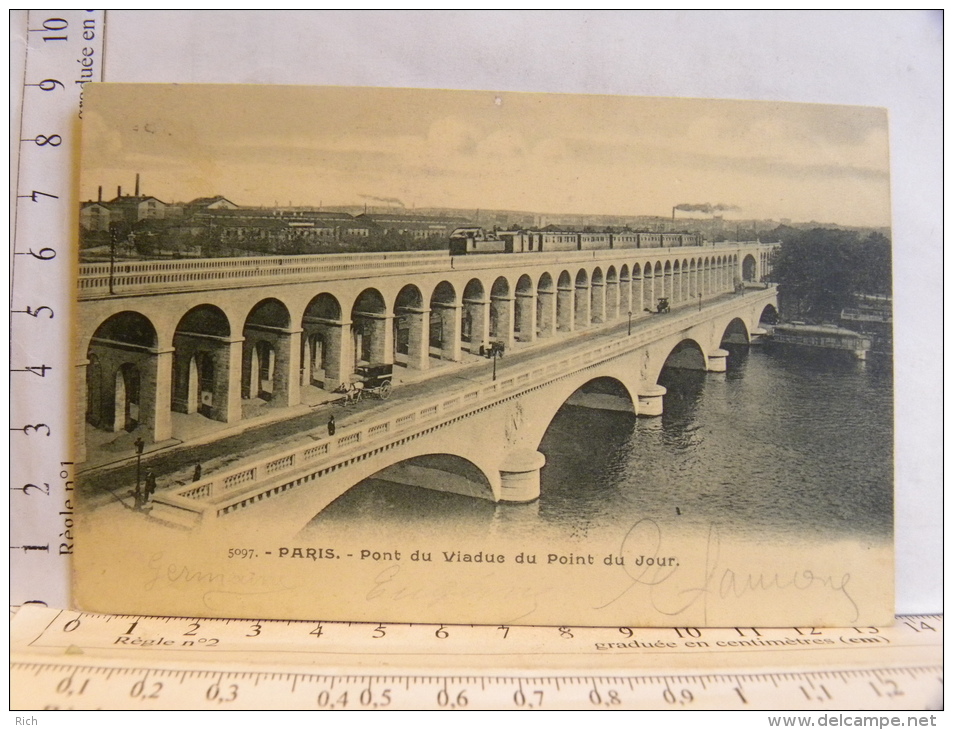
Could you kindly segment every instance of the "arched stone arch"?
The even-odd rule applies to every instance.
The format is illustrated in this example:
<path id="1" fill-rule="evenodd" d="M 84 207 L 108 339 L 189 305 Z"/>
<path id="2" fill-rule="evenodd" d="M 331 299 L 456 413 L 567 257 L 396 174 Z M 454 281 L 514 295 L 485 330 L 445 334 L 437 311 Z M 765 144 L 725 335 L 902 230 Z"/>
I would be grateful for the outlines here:
<path id="1" fill-rule="evenodd" d="M 403 459 L 379 470 L 366 479 L 354 485 L 348 492 L 359 488 L 370 479 L 435 491 L 455 494 L 495 502 L 496 498 L 490 480 L 481 468 L 472 461 L 456 454 L 442 453 L 430 453 Z"/>
<path id="2" fill-rule="evenodd" d="M 394 341 L 394 362 L 405 365 L 412 370 L 426 370 L 429 366 L 429 347 L 430 313 L 429 307 L 425 307 L 423 297 L 419 288 L 413 284 L 407 284 L 401 288 L 395 299 L 393 311 Z"/>
<path id="3" fill-rule="evenodd" d="M 720 345 L 747 345 L 750 341 L 750 337 L 747 325 L 742 319 L 736 317 L 729 322 L 722 335 Z"/>
<path id="4" fill-rule="evenodd" d="M 171 395 L 172 350 L 159 351 L 157 332 L 151 320 L 139 312 L 123 311 L 109 317 L 96 328 L 88 343 L 82 383 L 85 389 L 81 399 L 87 403 L 87 420 L 90 425 L 109 432 L 135 432 L 146 441 L 162 441 L 171 437 L 171 416 L 169 407 Z"/>
<path id="5" fill-rule="evenodd" d="M 616 410 L 635 414 L 637 410 L 638 394 L 636 381 L 630 382 L 611 373 L 597 372 L 578 372 L 575 377 L 560 382 L 558 387 L 547 393 L 545 404 L 533 408 L 532 415 L 523 426 L 520 432 L 522 437 L 519 446 L 532 452 L 537 450 L 558 411 L 567 405 L 598 409 Z"/>
<path id="6" fill-rule="evenodd" d="M 479 350 L 489 339 L 489 319 L 488 304 L 484 284 L 478 279 L 471 279 L 465 286 L 463 296 L 463 310 L 461 326 L 463 341 L 468 343 L 470 354 L 477 354 Z"/>
<path id="7" fill-rule="evenodd" d="M 544 338 L 554 336 L 558 316 L 556 286 L 550 273 L 542 272 L 537 283 L 536 310 L 536 325 L 537 337 Z"/>
<path id="8" fill-rule="evenodd" d="M 759 326 L 767 325 L 772 326 L 778 323 L 779 319 L 779 314 L 777 308 L 772 304 L 768 304 L 762 310 L 759 317 Z"/>
<path id="9" fill-rule="evenodd" d="M 515 293 L 514 334 L 516 340 L 522 342 L 534 342 L 536 337 L 536 297 L 535 288 L 532 278 L 526 274 L 522 274 L 517 281 Z"/>
<path id="10" fill-rule="evenodd" d="M 302 315 L 301 370 L 301 384 L 303 388 L 317 387 L 326 390 L 334 390 L 343 382 L 350 359 L 346 356 L 351 337 L 348 336 L 349 323 L 344 320 L 341 305 L 337 298 L 330 293 L 322 292 L 311 299 L 306 306 Z"/>
<path id="11" fill-rule="evenodd" d="M 597 266 L 592 273 L 590 296 L 590 320 L 592 324 L 602 324 L 605 320 L 606 292 L 606 286 L 605 277 L 601 268 Z"/>
<path id="12" fill-rule="evenodd" d="M 383 295 L 376 288 L 367 288 L 359 294 L 351 308 L 352 350 L 354 357 L 348 378 L 350 380 L 356 367 L 361 364 L 393 364 L 393 329 L 391 325 L 392 315 L 388 312 Z"/>
<path id="13" fill-rule="evenodd" d="M 449 361 L 459 361 L 461 348 L 461 306 L 457 299 L 456 290 L 450 282 L 442 281 L 435 287 L 430 299 L 430 312 L 429 351 L 431 355 L 435 354 L 441 359 Z"/>
<path id="14" fill-rule="evenodd" d="M 491 287 L 490 300 L 490 339 L 495 342 L 501 342 L 506 348 L 510 348 L 514 344 L 515 336 L 513 296 L 509 282 L 505 276 L 499 276 Z"/>
<path id="15" fill-rule="evenodd" d="M 256 303 L 246 317 L 243 330 L 242 375 L 242 397 L 249 400 L 260 400 L 270 405 L 280 407 L 296 405 L 300 402 L 300 329 L 292 327 L 290 314 L 286 305 L 278 299 L 268 298 Z"/>
<path id="16" fill-rule="evenodd" d="M 663 363 L 661 369 L 669 368 L 678 369 L 700 370 L 704 371 L 708 369 L 707 358 L 700 344 L 692 339 L 684 339 L 672 348 Z"/>
<path id="17" fill-rule="evenodd" d="M 749 253 L 744 258 L 742 262 L 742 279 L 746 282 L 753 282 L 757 280 L 757 261 L 753 255 Z"/>
<path id="18" fill-rule="evenodd" d="M 587 328 L 590 324 L 590 296 L 589 277 L 588 272 L 584 269 L 579 269 L 575 277 L 574 318 L 574 325 L 575 329 Z"/>
<path id="19" fill-rule="evenodd" d="M 235 421 L 241 418 L 240 377 L 242 351 L 241 338 L 233 337 L 227 315 L 218 307 L 206 303 L 192 308 L 182 317 L 175 329 L 173 340 L 174 353 L 171 410 L 186 414 L 198 413 L 207 418 L 223 422 Z"/>

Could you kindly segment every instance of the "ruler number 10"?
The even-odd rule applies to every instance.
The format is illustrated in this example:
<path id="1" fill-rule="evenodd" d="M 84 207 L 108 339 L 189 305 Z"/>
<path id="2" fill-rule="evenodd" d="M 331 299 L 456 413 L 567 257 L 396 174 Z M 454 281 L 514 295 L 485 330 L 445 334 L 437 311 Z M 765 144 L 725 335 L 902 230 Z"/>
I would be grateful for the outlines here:
<path id="1" fill-rule="evenodd" d="M 69 25 L 68 21 L 62 18 L 48 18 L 42 22 L 42 28 L 30 29 L 30 32 L 58 32 L 65 31 Z M 43 42 L 56 41 L 64 41 L 68 40 L 68 36 L 65 34 L 61 35 L 56 35 L 42 36 Z"/>

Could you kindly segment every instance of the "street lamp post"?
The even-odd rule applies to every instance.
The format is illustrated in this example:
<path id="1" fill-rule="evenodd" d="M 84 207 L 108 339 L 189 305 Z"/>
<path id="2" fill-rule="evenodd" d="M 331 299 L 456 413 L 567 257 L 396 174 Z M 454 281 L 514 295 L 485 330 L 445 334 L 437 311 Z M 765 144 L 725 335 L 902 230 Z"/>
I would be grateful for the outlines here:
<path id="1" fill-rule="evenodd" d="M 702 309 L 702 301 L 703 295 L 702 293 L 698 293 L 698 310 L 701 311 Z"/>
<path id="2" fill-rule="evenodd" d="M 496 363 L 497 359 L 500 355 L 500 351 L 495 347 L 491 349 L 491 355 L 493 364 L 492 375 L 492 380 L 495 381 L 497 374 L 497 367 Z"/>
<path id="3" fill-rule="evenodd" d="M 632 326 L 632 311 L 628 311 L 628 335 L 631 336 Z"/>

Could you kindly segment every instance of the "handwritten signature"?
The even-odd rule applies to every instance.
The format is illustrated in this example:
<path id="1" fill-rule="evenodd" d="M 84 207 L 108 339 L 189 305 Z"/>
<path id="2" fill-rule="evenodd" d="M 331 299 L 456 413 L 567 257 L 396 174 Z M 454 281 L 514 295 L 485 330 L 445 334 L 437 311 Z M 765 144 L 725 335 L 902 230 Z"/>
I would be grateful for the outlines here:
<path id="1" fill-rule="evenodd" d="M 213 571 L 198 569 L 188 565 L 166 562 L 164 553 L 159 552 L 152 555 L 147 563 L 148 577 L 143 586 L 147 591 L 155 588 L 157 584 L 188 586 L 194 586 L 203 590 L 202 599 L 208 608 L 210 602 L 222 596 L 231 595 L 245 596 L 271 594 L 290 590 L 293 588 L 284 584 L 280 576 L 267 575 L 250 571 L 233 572 L 229 571 Z"/>
<path id="2" fill-rule="evenodd" d="M 722 565 L 720 561 L 721 541 L 716 525 L 710 525 L 706 547 L 703 573 L 699 582 L 688 580 L 688 587 L 681 587 L 679 580 L 685 578 L 686 570 L 678 564 L 666 566 L 636 566 L 634 558 L 640 555 L 658 555 L 662 542 L 662 530 L 654 520 L 646 518 L 635 523 L 622 541 L 621 554 L 625 557 L 623 569 L 631 581 L 616 597 L 595 608 L 600 609 L 608 607 L 639 587 L 647 587 L 653 608 L 663 615 L 678 616 L 693 607 L 700 606 L 707 624 L 709 606 L 715 601 L 740 598 L 748 594 L 793 591 L 801 592 L 819 588 L 845 600 L 853 611 L 853 621 L 859 617 L 859 608 L 847 588 L 852 574 L 845 572 L 838 575 L 820 575 L 809 569 L 796 569 L 788 571 L 744 573 Z"/>

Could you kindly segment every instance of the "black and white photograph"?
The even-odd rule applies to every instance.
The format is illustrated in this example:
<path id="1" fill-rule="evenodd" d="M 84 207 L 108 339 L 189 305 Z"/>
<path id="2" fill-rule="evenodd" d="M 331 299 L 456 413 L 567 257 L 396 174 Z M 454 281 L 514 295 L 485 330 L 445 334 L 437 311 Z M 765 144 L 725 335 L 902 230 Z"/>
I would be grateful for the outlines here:
<path id="1" fill-rule="evenodd" d="M 73 593 L 78 608 L 105 613 L 353 621 L 610 626 L 874 626 L 892 622 L 894 607 L 894 437 L 892 237 L 887 112 L 861 106 L 546 93 L 253 85 L 91 84 L 85 91 L 82 126 L 73 390 L 77 514 Z"/>

